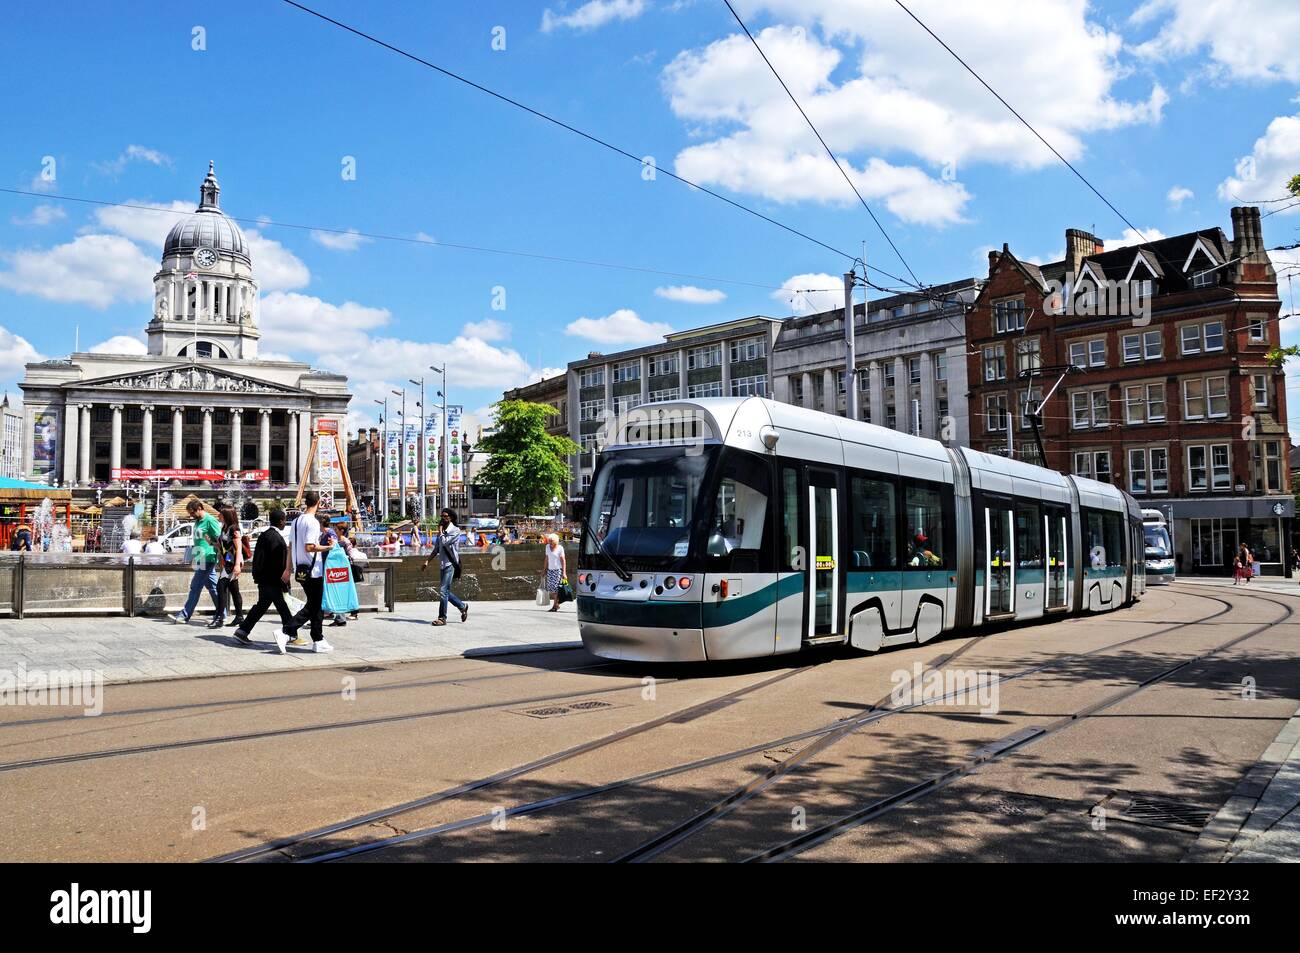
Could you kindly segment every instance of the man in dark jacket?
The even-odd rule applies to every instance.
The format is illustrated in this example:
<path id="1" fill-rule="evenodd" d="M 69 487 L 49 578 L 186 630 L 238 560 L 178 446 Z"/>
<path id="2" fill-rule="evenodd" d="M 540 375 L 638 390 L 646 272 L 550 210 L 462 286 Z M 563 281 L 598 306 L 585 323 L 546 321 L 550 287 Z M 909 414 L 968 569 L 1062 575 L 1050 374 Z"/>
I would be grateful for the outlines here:
<path id="1" fill-rule="evenodd" d="M 287 587 L 283 580 L 287 545 L 281 532 L 285 524 L 285 512 L 275 507 L 269 514 L 270 527 L 259 535 L 253 556 L 252 571 L 253 579 L 258 591 L 258 599 L 234 634 L 241 643 L 253 644 L 249 634 L 270 605 L 274 605 L 280 616 L 284 638 L 276 640 L 277 649 L 281 654 L 285 653 L 284 643 L 289 637 L 286 633 L 292 631 L 293 618 L 284 598 Z"/>

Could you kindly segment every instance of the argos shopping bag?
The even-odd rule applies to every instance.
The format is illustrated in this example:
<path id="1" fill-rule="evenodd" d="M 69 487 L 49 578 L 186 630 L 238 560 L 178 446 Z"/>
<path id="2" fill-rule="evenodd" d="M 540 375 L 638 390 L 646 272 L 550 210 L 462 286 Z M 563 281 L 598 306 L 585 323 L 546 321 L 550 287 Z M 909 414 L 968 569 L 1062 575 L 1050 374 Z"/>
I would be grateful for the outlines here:
<path id="1" fill-rule="evenodd" d="M 347 555 L 340 546 L 334 546 L 329 550 L 324 562 L 324 591 L 322 606 L 326 614 L 342 614 L 356 611 L 359 607 L 358 599 L 350 561 Z"/>

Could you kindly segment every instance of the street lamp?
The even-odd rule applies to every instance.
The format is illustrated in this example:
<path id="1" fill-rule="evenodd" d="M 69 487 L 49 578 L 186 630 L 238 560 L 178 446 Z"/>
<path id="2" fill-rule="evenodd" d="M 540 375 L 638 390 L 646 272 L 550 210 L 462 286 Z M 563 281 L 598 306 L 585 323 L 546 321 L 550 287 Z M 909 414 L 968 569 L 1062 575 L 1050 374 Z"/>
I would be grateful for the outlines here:
<path id="1" fill-rule="evenodd" d="M 388 515 L 388 482 L 387 477 L 388 455 L 387 421 L 388 415 L 386 396 L 383 400 L 375 399 L 373 402 L 381 406 L 383 411 L 380 421 L 382 427 L 381 446 L 381 463 L 380 470 L 381 478 L 375 483 L 375 495 L 377 499 L 383 501 L 379 504 L 383 520 L 387 523 Z"/>
<path id="2" fill-rule="evenodd" d="M 441 387 L 437 392 L 437 396 L 441 398 L 441 438 L 439 448 L 439 459 L 438 468 L 440 491 L 440 507 L 444 509 L 448 506 L 448 477 L 447 462 L 448 458 L 447 445 L 446 361 L 442 367 L 432 366 L 428 368 L 441 376 Z"/>
<path id="3" fill-rule="evenodd" d="M 417 484 L 419 488 L 419 518 L 422 523 L 426 517 L 427 476 L 426 456 L 427 452 L 425 432 L 425 383 L 423 377 L 416 379 L 408 379 L 410 383 L 420 387 L 420 400 L 417 405 L 420 409 L 419 422 L 419 430 L 417 436 L 418 458 L 418 467 Z"/>

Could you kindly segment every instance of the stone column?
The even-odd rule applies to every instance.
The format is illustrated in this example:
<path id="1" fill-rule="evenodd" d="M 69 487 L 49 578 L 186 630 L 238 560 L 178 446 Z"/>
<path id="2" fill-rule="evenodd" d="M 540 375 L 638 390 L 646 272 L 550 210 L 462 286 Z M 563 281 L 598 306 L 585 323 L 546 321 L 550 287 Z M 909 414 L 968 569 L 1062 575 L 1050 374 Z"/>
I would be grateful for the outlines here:
<path id="1" fill-rule="evenodd" d="M 212 466 L 212 416 L 215 408 L 209 406 L 201 407 L 202 417 L 201 468 L 209 470 Z"/>
<path id="2" fill-rule="evenodd" d="M 153 416 L 154 404 L 145 404 L 141 406 L 143 414 L 141 437 L 141 466 L 144 470 L 153 468 Z"/>
<path id="3" fill-rule="evenodd" d="M 823 405 L 820 409 L 829 414 L 838 414 L 838 396 L 836 386 L 834 369 L 827 368 L 822 371 L 823 383 Z"/>
<path id="4" fill-rule="evenodd" d="M 61 438 L 62 468 L 62 481 L 65 486 L 73 486 L 77 481 L 77 461 L 79 445 L 78 437 L 80 412 L 78 405 L 65 402 L 63 410 L 63 433 Z"/>
<path id="5" fill-rule="evenodd" d="M 933 361 L 930 352 L 923 352 L 920 356 L 920 366 L 921 380 L 920 391 L 921 395 L 920 400 L 922 423 L 920 435 L 927 437 L 934 437 L 938 432 L 936 413 Z"/>
<path id="6" fill-rule="evenodd" d="M 259 412 L 259 469 L 270 471 L 270 431 L 271 409 L 261 408 Z"/>
<path id="7" fill-rule="evenodd" d="M 173 406 L 171 461 L 172 468 L 179 469 L 183 466 L 183 460 L 184 444 L 183 440 L 184 408 L 179 406 Z"/>
<path id="8" fill-rule="evenodd" d="M 300 468 L 308 468 L 314 466 L 314 461 L 310 459 L 310 453 L 312 441 L 312 430 L 313 422 L 310 410 L 302 410 L 299 414 L 299 426 L 298 431 Z M 405 466 L 404 457 L 401 466 Z M 608 366 L 607 368 L 607 382 L 608 380 Z"/>
<path id="9" fill-rule="evenodd" d="M 870 392 L 871 420 L 873 424 L 884 426 L 886 422 L 883 381 L 883 368 L 879 361 L 870 361 L 869 366 L 870 379 L 869 388 Z"/>
<path id="10" fill-rule="evenodd" d="M 298 456 L 298 411 L 289 411 L 286 416 L 287 424 L 287 482 L 296 484 L 301 474 Z M 387 470 L 385 465 L 385 480 Z"/>
<path id="11" fill-rule="evenodd" d="M 92 404 L 79 405 L 80 416 L 79 433 L 79 477 L 78 482 L 84 485 L 90 483 L 90 436 L 92 412 Z"/>
<path id="12" fill-rule="evenodd" d="M 648 362 L 646 357 L 642 356 L 639 360 L 640 370 L 640 398 L 642 403 L 647 403 L 649 391 L 648 384 Z"/>
<path id="13" fill-rule="evenodd" d="M 894 358 L 894 381 L 895 429 L 902 433 L 910 432 L 910 388 L 906 362 L 899 356 Z"/>
<path id="14" fill-rule="evenodd" d="M 722 397 L 731 397 L 730 351 L 729 341 L 720 342 Z"/>
<path id="15" fill-rule="evenodd" d="M 112 471 L 121 468 L 122 411 L 124 407 L 123 403 L 110 405 L 112 412 L 110 456 L 110 483 L 121 483 L 120 478 L 113 476 Z"/>
<path id="16" fill-rule="evenodd" d="M 802 396 L 801 405 L 810 408 L 815 407 L 815 396 L 813 386 L 813 381 L 811 372 L 803 372 L 801 376 Z"/>
<path id="17" fill-rule="evenodd" d="M 229 469 L 234 470 L 242 469 L 242 408 L 231 408 L 230 450 L 229 457 Z"/>

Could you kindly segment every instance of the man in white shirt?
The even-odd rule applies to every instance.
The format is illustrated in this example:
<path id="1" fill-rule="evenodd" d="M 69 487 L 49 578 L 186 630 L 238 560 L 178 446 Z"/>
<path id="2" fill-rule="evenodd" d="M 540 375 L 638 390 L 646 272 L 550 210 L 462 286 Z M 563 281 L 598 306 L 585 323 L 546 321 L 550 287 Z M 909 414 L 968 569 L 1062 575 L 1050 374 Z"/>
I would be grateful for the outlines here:
<path id="1" fill-rule="evenodd" d="M 324 555 L 331 548 L 331 544 L 320 545 L 321 527 L 317 517 L 319 493 L 309 489 L 304 495 L 305 509 L 292 525 L 283 580 L 287 583 L 304 568 L 310 567 L 305 578 L 299 580 L 306 597 L 306 605 L 294 616 L 292 629 L 287 633 L 278 631 L 275 636 L 278 650 L 283 654 L 287 644 L 306 645 L 297 633 L 305 625 L 310 624 L 310 632 L 315 651 L 319 653 L 333 652 L 333 646 L 323 638 L 323 608 L 324 580 L 323 575 Z"/>
<path id="2" fill-rule="evenodd" d="M 122 545 L 120 552 L 124 554 L 135 555 L 143 553 L 143 545 L 140 539 L 138 530 L 132 530 L 129 537 Z"/>

